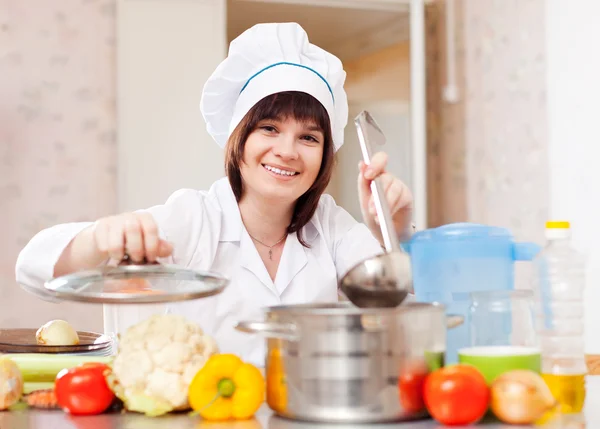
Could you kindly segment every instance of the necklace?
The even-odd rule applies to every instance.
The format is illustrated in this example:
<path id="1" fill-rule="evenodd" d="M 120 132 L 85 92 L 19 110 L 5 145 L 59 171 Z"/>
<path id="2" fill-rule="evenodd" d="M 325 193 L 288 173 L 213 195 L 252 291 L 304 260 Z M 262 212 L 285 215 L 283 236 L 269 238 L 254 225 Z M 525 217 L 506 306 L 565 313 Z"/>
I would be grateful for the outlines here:
<path id="1" fill-rule="evenodd" d="M 248 233 L 248 234 L 251 238 L 259 243 L 264 246 L 268 248 L 269 248 L 269 259 L 272 260 L 272 248 L 274 247 L 281 242 L 288 236 L 287 231 L 286 234 L 274 244 L 270 246 L 262 242 L 254 237 Z"/>

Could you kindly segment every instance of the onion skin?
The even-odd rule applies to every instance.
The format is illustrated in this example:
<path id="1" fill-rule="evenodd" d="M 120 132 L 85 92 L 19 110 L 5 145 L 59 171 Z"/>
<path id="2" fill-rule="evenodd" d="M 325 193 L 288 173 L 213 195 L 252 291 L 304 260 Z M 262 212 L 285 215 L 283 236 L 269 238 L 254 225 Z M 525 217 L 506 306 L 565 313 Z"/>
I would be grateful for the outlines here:
<path id="1" fill-rule="evenodd" d="M 513 370 L 505 373 L 496 378 L 490 386 L 491 396 L 490 408 L 497 418 L 504 423 L 527 425 L 534 423 L 555 407 L 557 403 L 550 390 L 539 374 L 529 370 Z"/>

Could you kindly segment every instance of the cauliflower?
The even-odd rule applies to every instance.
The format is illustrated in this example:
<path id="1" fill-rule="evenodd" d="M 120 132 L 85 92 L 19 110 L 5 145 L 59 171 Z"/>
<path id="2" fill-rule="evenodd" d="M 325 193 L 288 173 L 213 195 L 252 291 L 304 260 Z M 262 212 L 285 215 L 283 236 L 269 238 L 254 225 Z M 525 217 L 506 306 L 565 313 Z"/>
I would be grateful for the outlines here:
<path id="1" fill-rule="evenodd" d="M 150 416 L 162 415 L 174 410 L 184 410 L 189 408 L 188 397 L 188 387 L 194 376 L 204 365 L 210 356 L 219 352 L 215 339 L 203 333 L 202 329 L 181 316 L 170 314 L 154 316 L 129 328 L 119 341 L 118 352 L 112 364 L 112 372 L 106 378 L 116 396 L 121 399 L 128 410 L 143 413 Z"/>

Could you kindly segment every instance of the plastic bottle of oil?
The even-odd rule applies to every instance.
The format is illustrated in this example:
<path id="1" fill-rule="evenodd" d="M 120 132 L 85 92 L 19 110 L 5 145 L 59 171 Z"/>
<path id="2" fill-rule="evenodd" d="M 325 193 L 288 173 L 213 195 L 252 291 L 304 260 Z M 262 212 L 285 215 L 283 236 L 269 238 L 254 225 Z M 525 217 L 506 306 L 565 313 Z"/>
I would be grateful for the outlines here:
<path id="1" fill-rule="evenodd" d="M 585 264 L 584 257 L 572 247 L 570 223 L 563 221 L 548 221 L 546 225 L 546 245 L 536 259 L 537 274 L 535 292 L 537 303 L 537 328 L 542 354 L 542 375 L 559 404 L 561 413 L 578 413 L 582 411 L 586 397 L 585 378 L 587 371 L 584 346 L 584 310 Z"/>

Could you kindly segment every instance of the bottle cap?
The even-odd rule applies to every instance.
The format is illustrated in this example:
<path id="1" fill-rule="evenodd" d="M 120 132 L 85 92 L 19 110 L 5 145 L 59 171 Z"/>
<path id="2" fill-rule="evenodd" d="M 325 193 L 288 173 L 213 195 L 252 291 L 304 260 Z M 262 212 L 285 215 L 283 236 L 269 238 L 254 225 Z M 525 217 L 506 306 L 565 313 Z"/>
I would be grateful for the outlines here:
<path id="1" fill-rule="evenodd" d="M 546 224 L 546 229 L 570 229 L 570 222 L 566 221 L 547 221 Z"/>
<path id="2" fill-rule="evenodd" d="M 545 235 L 547 239 L 560 239 L 569 238 L 571 233 L 570 226 L 570 222 L 566 221 L 546 221 L 546 231 Z"/>

